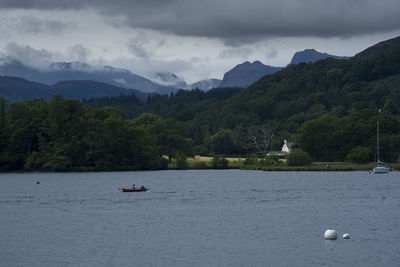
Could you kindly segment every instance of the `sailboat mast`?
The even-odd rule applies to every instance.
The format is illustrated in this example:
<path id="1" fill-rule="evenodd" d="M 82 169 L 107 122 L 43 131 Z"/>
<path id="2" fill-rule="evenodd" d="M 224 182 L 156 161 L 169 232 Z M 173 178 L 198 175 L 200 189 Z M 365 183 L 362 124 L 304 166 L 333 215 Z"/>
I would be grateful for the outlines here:
<path id="1" fill-rule="evenodd" d="M 381 109 L 379 109 L 379 112 L 377 118 L 377 142 L 376 153 L 377 161 L 376 168 L 375 166 L 373 170 L 375 174 L 379 173 L 389 173 L 390 169 L 387 167 L 383 166 L 383 162 L 380 162 L 379 155 L 379 135 L 379 121 Z"/>
<path id="2" fill-rule="evenodd" d="M 379 165 L 380 160 L 379 159 L 379 119 L 378 117 L 377 124 L 377 162 Z"/>

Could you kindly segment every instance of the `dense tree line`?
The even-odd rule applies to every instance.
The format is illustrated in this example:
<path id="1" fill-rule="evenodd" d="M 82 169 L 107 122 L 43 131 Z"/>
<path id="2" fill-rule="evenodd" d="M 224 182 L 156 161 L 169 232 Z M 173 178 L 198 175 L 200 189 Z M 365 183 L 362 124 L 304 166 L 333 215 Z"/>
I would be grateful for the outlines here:
<path id="1" fill-rule="evenodd" d="M 166 95 L 153 94 L 149 95 L 146 101 L 141 101 L 134 95 L 123 95 L 116 97 L 104 97 L 89 99 L 84 99 L 83 102 L 94 107 L 100 107 L 111 106 L 123 110 L 129 118 L 134 118 L 143 113 L 150 113 L 157 114 L 183 121 L 192 120 L 199 111 L 203 111 L 208 109 L 213 105 L 217 105 L 244 89 L 232 87 L 234 88 L 215 88 L 205 92 L 199 89 L 187 90 L 180 90 L 174 94 Z"/>
<path id="2" fill-rule="evenodd" d="M 167 161 L 162 155 L 174 156 L 178 153 L 187 154 L 190 150 L 191 142 L 185 137 L 179 122 L 169 119 L 163 119 L 156 115 L 143 115 L 134 120 L 128 120 L 121 111 L 111 108 L 101 108 L 97 109 L 84 105 L 80 101 L 70 100 L 65 100 L 59 95 L 55 95 L 50 101 L 46 102 L 40 98 L 23 102 L 16 102 L 9 104 L 4 98 L 0 96 L 0 171 L 27 170 L 46 170 L 50 171 L 59 170 L 116 170 L 161 169 L 167 167 Z"/>
<path id="3" fill-rule="evenodd" d="M 316 119 L 305 122 L 299 129 L 296 138 L 296 145 L 300 148 L 308 153 L 314 160 L 323 161 L 343 161 L 347 160 L 361 163 L 374 162 L 377 142 L 376 135 L 378 119 L 380 126 L 380 159 L 385 161 L 394 162 L 399 158 L 400 152 L 400 118 L 386 111 L 380 113 L 375 109 L 366 109 L 338 119 L 330 114 L 324 115 Z"/>
<path id="4" fill-rule="evenodd" d="M 348 160 L 360 162 L 374 161 L 374 154 L 376 121 L 380 115 L 382 125 L 381 138 L 381 148 L 382 160 L 395 161 L 399 158 L 400 138 L 399 134 L 400 96 L 400 47 L 370 55 L 357 57 L 346 60 L 327 59 L 307 64 L 291 65 L 276 73 L 264 77 L 246 89 L 236 88 L 218 88 L 205 92 L 198 90 L 182 90 L 170 95 L 150 95 L 146 101 L 140 101 L 134 95 L 91 99 L 81 102 L 63 99 L 58 94 L 48 102 L 39 99 L 9 104 L 2 98 L 0 102 L 0 161 L 2 170 L 57 170 L 84 168 L 97 170 L 116 169 L 152 169 L 165 168 L 166 161 L 194 154 L 207 155 L 245 155 L 257 153 L 251 145 L 251 133 L 263 125 L 274 125 L 274 136 L 268 143 L 269 150 L 280 150 L 284 139 L 295 141 L 297 146 L 318 161 L 337 161 Z M 382 108 L 384 112 L 379 115 L 377 109 Z"/>
<path id="5" fill-rule="evenodd" d="M 267 75 L 246 89 L 232 88 L 217 88 L 205 93 L 199 90 L 186 91 L 182 90 L 175 94 L 163 96 L 156 95 L 150 96 L 147 101 L 142 102 L 132 99 L 129 104 L 125 101 L 133 97 L 106 98 L 90 100 L 85 103 L 99 107 L 109 105 L 123 109 L 132 119 L 144 112 L 154 113 L 166 118 L 171 118 L 183 122 L 183 129 L 187 137 L 192 139 L 196 153 L 207 154 L 214 153 L 235 154 L 245 154 L 253 152 L 248 146 L 249 140 L 249 129 L 268 123 L 273 123 L 277 129 L 271 145 L 272 150 L 280 149 L 283 139 L 294 140 L 294 135 L 305 122 L 316 119 L 329 113 L 334 120 L 355 114 L 359 111 L 372 108 L 376 110 L 380 108 L 395 116 L 400 114 L 400 48 L 396 47 L 379 53 L 342 60 L 330 58 L 307 64 L 291 65 L 272 75 Z M 336 158 L 340 160 L 344 158 L 342 150 Z M 221 150 L 221 139 L 225 141 Z"/>

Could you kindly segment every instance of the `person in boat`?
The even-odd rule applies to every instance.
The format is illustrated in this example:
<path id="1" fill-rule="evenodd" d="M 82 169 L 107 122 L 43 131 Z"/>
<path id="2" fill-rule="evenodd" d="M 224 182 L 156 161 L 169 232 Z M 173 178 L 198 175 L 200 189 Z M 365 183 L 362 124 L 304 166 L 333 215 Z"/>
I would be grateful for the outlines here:
<path id="1" fill-rule="evenodd" d="M 134 183 L 132 186 L 132 190 L 133 188 L 135 191 L 136 188 Z"/>
<path id="2" fill-rule="evenodd" d="M 145 190 L 146 188 L 142 185 L 140 188 L 141 190 Z"/>

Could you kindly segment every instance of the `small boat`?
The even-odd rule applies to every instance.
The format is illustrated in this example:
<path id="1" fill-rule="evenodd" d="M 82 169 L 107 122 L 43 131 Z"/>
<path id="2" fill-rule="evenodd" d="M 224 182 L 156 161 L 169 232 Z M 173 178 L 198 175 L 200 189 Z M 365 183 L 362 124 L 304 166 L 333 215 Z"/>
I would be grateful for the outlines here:
<path id="1" fill-rule="evenodd" d="M 382 166 L 375 166 L 373 170 L 375 174 L 378 174 L 389 173 L 390 169 L 388 167 Z"/>
<path id="2" fill-rule="evenodd" d="M 376 167 L 373 168 L 373 172 L 376 174 L 380 174 L 389 173 L 390 169 L 387 167 L 383 166 L 383 162 L 380 161 L 379 154 L 379 119 L 378 117 L 377 124 L 377 139 L 376 156 L 377 162 Z M 379 111 L 380 112 L 381 112 L 380 108 Z"/>
<path id="3" fill-rule="evenodd" d="M 149 190 L 148 188 L 143 187 L 143 188 L 141 187 L 139 188 L 134 188 L 136 189 L 130 188 L 123 188 L 121 189 L 123 193 L 124 192 L 145 192 Z"/>

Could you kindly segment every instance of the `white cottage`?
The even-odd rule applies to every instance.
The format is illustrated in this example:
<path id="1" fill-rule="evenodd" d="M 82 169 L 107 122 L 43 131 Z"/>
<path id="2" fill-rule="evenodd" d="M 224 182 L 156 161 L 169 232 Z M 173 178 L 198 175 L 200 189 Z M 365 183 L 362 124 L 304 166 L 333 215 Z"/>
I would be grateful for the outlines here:
<path id="1" fill-rule="evenodd" d="M 292 144 L 294 143 L 290 142 L 287 142 L 287 141 L 285 138 L 283 146 L 281 150 L 283 153 L 290 153 Z"/>

